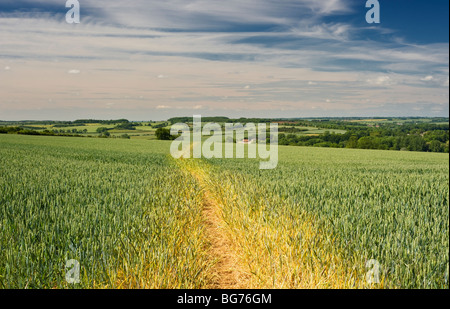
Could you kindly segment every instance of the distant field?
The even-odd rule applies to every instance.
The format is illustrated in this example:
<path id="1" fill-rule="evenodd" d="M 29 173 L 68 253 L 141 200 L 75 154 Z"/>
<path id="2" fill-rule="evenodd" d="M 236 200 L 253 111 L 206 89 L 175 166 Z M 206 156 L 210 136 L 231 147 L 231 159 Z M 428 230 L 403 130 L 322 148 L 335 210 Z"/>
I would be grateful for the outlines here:
<path id="1" fill-rule="evenodd" d="M 363 119 L 359 120 L 352 120 L 349 122 L 387 122 L 390 120 L 386 119 Z"/>
<path id="2" fill-rule="evenodd" d="M 305 131 L 296 133 L 282 132 L 282 128 L 292 128 L 292 126 L 286 125 L 288 126 L 280 125 L 279 128 L 280 133 L 286 134 L 307 135 L 317 135 L 322 134 L 326 132 L 328 132 L 332 134 L 344 134 L 348 131 L 344 130 L 334 129 L 323 129 L 315 127 L 297 126 L 293 127 L 296 129 L 306 130 Z"/>
<path id="3" fill-rule="evenodd" d="M 378 124 L 399 123 L 425 123 L 444 124 L 449 124 L 449 122 L 437 122 L 433 119 L 429 118 L 415 118 L 403 119 L 405 118 L 399 119 L 394 119 L 369 119 L 349 120 L 349 122 L 363 123 L 366 124 L 374 124 L 378 123 Z"/>
<path id="4" fill-rule="evenodd" d="M 113 136 L 119 137 L 124 134 L 130 135 L 132 139 L 143 139 L 154 140 L 156 139 L 155 134 L 156 129 L 150 126 L 144 125 L 136 126 L 134 130 L 113 129 L 117 125 L 111 125 L 96 123 L 86 123 L 88 124 L 78 126 L 60 127 L 52 125 L 28 125 L 31 127 L 40 128 L 36 130 L 41 132 L 45 130 L 58 130 L 71 131 L 73 130 L 82 131 L 86 129 L 87 131 L 86 133 L 82 133 L 82 135 L 98 135 L 97 128 L 107 128 L 109 133 Z M 157 125 L 161 123 L 156 123 L 153 125 Z"/>
<path id="5" fill-rule="evenodd" d="M 259 171 L 259 160 L 174 160 L 169 155 L 170 142 L 143 140 L 99 139 L 10 135 L 0 135 L 0 288 L 71 288 L 65 279 L 65 261 L 75 259 L 81 263 L 81 282 L 74 287 L 137 288 L 206 288 L 219 287 L 264 288 L 448 288 L 449 248 L 449 154 L 296 147 L 279 147 L 279 166 L 274 170 Z M 240 279 L 232 286 L 221 264 L 228 265 L 233 265 L 233 274 Z M 368 281 L 367 275 L 376 272 L 378 282 Z"/>
<path id="6" fill-rule="evenodd" d="M 332 134 L 345 134 L 346 132 L 345 130 L 329 129 L 310 128 L 309 128 L 309 130 L 302 133 L 300 133 L 305 135 L 314 134 L 322 134 L 326 132 L 328 132 Z"/>

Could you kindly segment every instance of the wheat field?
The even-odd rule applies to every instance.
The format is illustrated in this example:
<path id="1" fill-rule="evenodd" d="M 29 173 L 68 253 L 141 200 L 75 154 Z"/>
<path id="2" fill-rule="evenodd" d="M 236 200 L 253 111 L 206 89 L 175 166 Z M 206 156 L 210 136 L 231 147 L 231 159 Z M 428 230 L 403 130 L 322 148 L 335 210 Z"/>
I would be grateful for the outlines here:
<path id="1" fill-rule="evenodd" d="M 0 288 L 170 288 L 204 289 L 215 288 L 448 288 L 449 216 L 449 156 L 444 154 L 294 147 L 280 147 L 280 159 L 277 170 L 258 170 L 259 161 L 219 159 L 175 160 L 169 156 L 170 142 L 138 140 L 120 140 L 8 135 L 0 135 Z M 66 280 L 66 261 L 72 259 L 80 262 L 80 282 L 73 285 Z"/>

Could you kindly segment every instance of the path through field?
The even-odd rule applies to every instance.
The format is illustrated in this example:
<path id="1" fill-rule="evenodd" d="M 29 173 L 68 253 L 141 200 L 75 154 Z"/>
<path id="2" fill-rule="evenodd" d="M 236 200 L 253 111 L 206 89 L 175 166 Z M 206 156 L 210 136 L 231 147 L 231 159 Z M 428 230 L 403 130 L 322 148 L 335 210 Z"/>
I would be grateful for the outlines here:
<path id="1" fill-rule="evenodd" d="M 208 174 L 203 170 L 201 166 L 196 164 L 192 161 L 186 160 L 181 160 L 177 162 L 181 168 L 187 170 L 197 181 L 202 189 L 203 209 L 202 215 L 204 219 L 205 229 L 205 233 L 209 243 L 208 251 L 210 258 L 214 265 L 212 270 L 214 279 L 209 288 L 218 289 L 243 289 L 250 288 L 248 281 L 250 277 L 249 272 L 243 264 L 236 253 L 230 235 L 225 231 L 226 224 L 223 218 L 223 212 L 220 203 L 212 193 L 208 179 Z M 193 144 L 190 150 L 192 150 Z"/>
<path id="2" fill-rule="evenodd" d="M 242 174 L 219 169 L 200 159 L 182 159 L 176 161 L 180 168 L 196 180 L 201 190 L 203 226 L 203 232 L 208 245 L 205 249 L 211 265 L 212 279 L 207 288 L 226 289 L 260 289 L 273 288 L 277 289 L 346 288 L 375 288 L 365 281 L 364 262 L 361 257 L 352 257 L 351 263 L 346 263 L 346 257 L 333 245 L 336 235 L 329 235 L 327 230 L 321 229 L 314 216 L 295 205 L 288 207 L 289 203 L 285 198 L 276 194 L 271 194 L 269 188 L 263 186 L 263 180 L 256 196 L 254 190 L 254 182 L 249 178 L 241 178 Z M 376 288 L 385 287 L 385 277 L 382 276 L 380 284 Z"/>
<path id="3" fill-rule="evenodd" d="M 274 218 L 278 226 L 271 220 L 267 221 L 267 217 L 264 212 L 264 207 L 260 205 L 249 213 L 245 206 L 249 203 L 238 200 L 231 201 L 225 197 L 227 190 L 237 192 L 231 188 L 224 177 L 219 186 L 209 166 L 200 160 L 178 160 L 178 165 L 197 181 L 202 191 L 204 232 L 209 245 L 207 251 L 212 267 L 212 281 L 207 288 L 220 289 L 288 288 L 340 288 L 344 286 L 356 286 L 352 272 L 330 268 L 331 265 L 324 265 L 314 253 L 323 248 L 319 236 L 310 219 L 302 217 L 285 216 Z M 295 232 L 302 236 L 307 246 L 298 247 L 290 242 Z M 330 263 L 341 264 L 336 256 L 326 249 L 322 256 Z M 283 205 L 281 199 L 277 204 Z M 293 218 L 295 224 L 289 221 Z"/>
<path id="4" fill-rule="evenodd" d="M 192 175 L 197 179 L 203 190 L 203 214 L 205 225 L 207 238 L 210 243 L 210 250 L 211 258 L 217 261 L 213 269 L 215 278 L 211 288 L 224 289 L 243 289 L 247 288 L 247 282 L 248 276 L 245 271 L 233 249 L 232 243 L 225 230 L 225 223 L 222 217 L 221 207 L 208 188 L 207 183 L 201 174 L 191 171 Z"/>
<path id="5" fill-rule="evenodd" d="M 207 173 L 196 165 L 189 164 L 187 161 L 182 160 L 180 163 L 181 167 L 187 170 L 198 182 L 202 190 L 203 207 L 203 211 L 202 215 L 204 219 L 205 229 L 205 233 L 209 243 L 208 251 L 211 259 L 214 263 L 213 271 L 213 281 L 210 288 L 217 289 L 243 289 L 248 288 L 247 281 L 249 277 L 245 268 L 240 261 L 233 247 L 232 242 L 225 228 L 226 224 L 223 219 L 222 210 L 221 205 L 212 193 L 209 187 Z"/>

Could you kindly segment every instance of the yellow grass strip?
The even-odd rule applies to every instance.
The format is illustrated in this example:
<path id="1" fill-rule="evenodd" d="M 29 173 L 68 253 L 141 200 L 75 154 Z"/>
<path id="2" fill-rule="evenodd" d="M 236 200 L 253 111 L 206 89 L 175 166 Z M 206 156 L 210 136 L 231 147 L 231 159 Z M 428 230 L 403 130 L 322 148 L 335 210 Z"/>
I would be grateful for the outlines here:
<path id="1" fill-rule="evenodd" d="M 371 288 L 375 287 L 367 283 L 363 259 L 355 256 L 348 260 L 333 245 L 325 231 L 321 231 L 315 223 L 315 218 L 304 212 L 287 204 L 280 197 L 272 196 L 270 201 L 255 198 L 258 194 L 247 193 L 241 179 L 229 174 L 215 175 L 205 162 L 198 160 L 183 160 L 182 167 L 189 170 L 204 188 L 207 204 L 214 204 L 205 210 L 207 219 L 205 220 L 207 225 L 216 225 L 220 232 L 219 237 L 217 230 L 205 229 L 211 234 L 207 237 L 212 243 L 212 256 L 223 260 L 215 268 L 215 275 L 224 277 L 223 267 L 233 268 L 230 274 L 233 278 L 232 283 L 220 281 L 215 286 L 263 289 L 268 288 L 282 289 L 349 288 Z M 381 288 L 385 286 L 384 277 L 376 287 Z M 274 206 L 281 210 L 274 214 L 270 212 Z"/>

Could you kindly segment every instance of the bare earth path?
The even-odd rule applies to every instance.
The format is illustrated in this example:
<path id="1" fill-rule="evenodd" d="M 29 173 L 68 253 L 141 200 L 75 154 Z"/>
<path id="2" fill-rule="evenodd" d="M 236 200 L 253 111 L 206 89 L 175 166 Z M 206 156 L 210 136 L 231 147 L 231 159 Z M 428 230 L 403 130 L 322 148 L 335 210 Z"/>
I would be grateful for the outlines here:
<path id="1" fill-rule="evenodd" d="M 364 267 L 354 268 L 347 268 L 342 261 L 342 256 L 336 254 L 322 239 L 321 231 L 314 226 L 314 219 L 305 214 L 298 214 L 278 216 L 267 221 L 261 219 L 264 215 L 264 210 L 261 205 L 253 214 L 246 213 L 246 203 L 254 201 L 242 201 L 238 199 L 230 199 L 227 195 L 227 189 L 234 191 L 234 187 L 223 187 L 227 182 L 222 183 L 220 176 L 215 174 L 214 169 L 201 161 L 191 160 L 181 160 L 177 162 L 183 170 L 197 181 L 201 191 L 202 213 L 204 232 L 207 244 L 206 249 L 207 257 L 213 266 L 210 268 L 212 277 L 211 282 L 206 288 L 219 289 L 228 289 L 273 288 L 277 289 L 348 288 L 366 288 L 363 272 Z M 291 240 L 300 235 L 305 246 L 298 245 Z M 271 201 L 276 205 L 283 207 L 285 201 L 281 199 Z M 245 220 L 245 225 L 240 225 L 238 220 Z M 230 223 L 225 222 L 224 213 L 228 218 Z M 359 266 L 365 264 L 357 262 Z"/>
<path id="2" fill-rule="evenodd" d="M 240 188 L 236 189 L 234 185 L 221 177 L 234 177 L 226 173 L 218 175 L 214 167 L 200 160 L 178 160 L 177 162 L 188 178 L 193 177 L 197 182 L 201 191 L 203 235 L 204 248 L 211 276 L 205 288 L 228 289 L 273 288 L 277 289 L 350 288 L 374 288 L 366 283 L 364 261 L 355 258 L 354 262 L 358 267 L 345 265 L 342 254 L 334 248 L 329 239 L 335 239 L 318 228 L 314 217 L 307 213 L 287 207 L 287 203 L 282 197 L 272 196 L 270 203 L 277 206 L 286 208 L 285 213 L 272 217 L 267 212 L 265 206 L 267 202 L 239 197 Z M 251 202 L 258 206 L 250 211 L 248 207 Z"/>
<path id="3" fill-rule="evenodd" d="M 211 288 L 216 289 L 244 289 L 248 288 L 247 282 L 249 278 L 248 272 L 245 271 L 245 267 L 240 264 L 232 243 L 225 230 L 225 222 L 223 221 L 221 208 L 219 204 L 208 189 L 205 181 L 201 175 L 192 170 L 191 173 L 197 180 L 203 188 L 203 214 L 206 234 L 210 244 L 209 251 L 212 259 L 216 261 L 215 265 L 213 269 L 214 275 L 214 281 Z"/>

